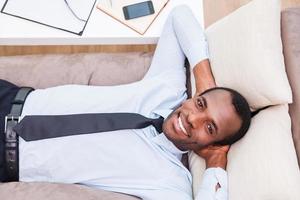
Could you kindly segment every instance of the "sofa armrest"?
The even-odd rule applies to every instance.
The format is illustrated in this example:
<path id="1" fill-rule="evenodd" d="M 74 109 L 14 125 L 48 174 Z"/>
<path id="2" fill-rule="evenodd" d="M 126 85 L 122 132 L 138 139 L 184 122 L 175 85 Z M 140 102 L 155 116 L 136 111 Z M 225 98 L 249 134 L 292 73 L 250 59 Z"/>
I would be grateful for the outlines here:
<path id="1" fill-rule="evenodd" d="M 294 8 L 290 8 L 282 11 L 282 18 L 281 22 L 282 32 L 282 38 L 284 54 L 286 69 L 289 81 L 292 89 L 293 95 L 293 103 L 289 107 L 289 112 L 291 117 L 292 123 L 292 128 L 293 138 L 297 154 L 299 167 L 300 165 L 300 7 L 296 7 Z"/>

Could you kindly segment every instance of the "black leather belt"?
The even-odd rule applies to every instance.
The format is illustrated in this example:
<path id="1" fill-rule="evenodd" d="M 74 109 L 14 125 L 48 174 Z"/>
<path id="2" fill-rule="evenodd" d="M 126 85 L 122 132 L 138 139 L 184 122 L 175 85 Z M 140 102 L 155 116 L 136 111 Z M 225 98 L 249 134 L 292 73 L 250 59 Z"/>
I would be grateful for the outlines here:
<path id="1" fill-rule="evenodd" d="M 18 139 L 17 134 L 13 131 L 13 127 L 19 122 L 19 119 L 21 115 L 24 103 L 28 95 L 32 90 L 33 92 L 33 88 L 27 87 L 24 87 L 20 88 L 13 101 L 10 113 L 5 118 L 5 132 L 4 130 L 5 136 L 5 159 L 6 163 L 7 181 L 18 181 L 19 179 L 19 160 L 18 143 Z"/>

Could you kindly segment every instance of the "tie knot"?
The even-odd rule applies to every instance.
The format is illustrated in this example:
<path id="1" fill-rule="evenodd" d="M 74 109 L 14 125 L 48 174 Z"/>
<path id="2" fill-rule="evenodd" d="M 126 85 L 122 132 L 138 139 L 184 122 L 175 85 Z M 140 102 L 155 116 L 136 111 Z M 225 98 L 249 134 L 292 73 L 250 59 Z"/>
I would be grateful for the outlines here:
<path id="1" fill-rule="evenodd" d="M 164 120 L 164 118 L 162 117 L 160 117 L 156 119 L 152 119 L 152 123 L 155 128 L 158 132 L 159 133 L 163 132 L 162 131 L 162 128 Z"/>

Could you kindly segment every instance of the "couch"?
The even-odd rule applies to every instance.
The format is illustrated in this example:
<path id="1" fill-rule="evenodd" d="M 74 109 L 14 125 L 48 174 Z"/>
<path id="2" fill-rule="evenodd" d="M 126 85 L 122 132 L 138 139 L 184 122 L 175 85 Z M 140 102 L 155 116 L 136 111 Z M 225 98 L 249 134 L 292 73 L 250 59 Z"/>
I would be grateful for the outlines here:
<path id="1" fill-rule="evenodd" d="M 96 53 L 82 53 L 80 54 L 40 55 L 20 56 L 0 57 L 0 78 L 5 79 L 19 85 L 23 85 L 39 88 L 43 88 L 66 84 L 111 85 L 125 84 L 142 79 L 148 68 L 151 62 L 152 53 L 121 53 L 116 54 Z M 286 166 L 300 174 L 299 167 L 295 161 L 297 151 L 299 165 L 300 157 L 300 84 L 298 76 L 300 76 L 300 69 L 299 65 L 300 61 L 300 8 L 292 8 L 282 12 L 281 26 L 284 55 L 286 70 L 293 93 L 293 103 L 289 105 L 289 111 L 292 122 L 292 135 L 286 137 L 294 138 L 290 144 L 296 147 L 289 148 L 287 157 L 291 158 L 293 166 Z M 19 199 L 26 200 L 44 199 L 48 200 L 87 199 L 122 199 L 126 200 L 139 198 L 122 194 L 93 189 L 80 185 L 74 185 L 50 183 L 18 183 L 14 182 L 0 184 L 0 195 L 1 199 L 10 199 L 15 200 Z M 246 173 L 244 179 L 229 179 L 233 185 L 241 185 L 237 188 L 229 189 L 230 199 L 241 199 L 245 200 L 249 199 L 292 199 L 290 200 L 300 199 L 300 194 L 295 188 L 299 190 L 299 185 L 288 185 L 280 191 L 271 191 L 277 183 L 270 182 L 262 189 L 266 194 L 254 195 L 240 188 L 252 186 L 242 183 L 247 183 L 247 179 L 252 179 Z M 191 167 L 193 178 L 198 181 L 192 184 L 198 185 L 201 177 L 195 170 L 193 166 Z M 238 151 L 238 147 L 242 147 L 244 141 L 233 146 L 234 151 Z M 272 162 L 269 169 L 259 168 L 264 166 L 256 166 L 258 170 L 264 171 L 265 170 L 272 171 Z M 190 166 L 194 163 L 197 157 L 190 155 Z M 238 155 L 231 151 L 229 156 L 233 158 Z M 274 173 L 285 173 L 289 177 L 289 171 L 282 172 L 274 171 Z M 272 117 L 271 111 L 263 114 Z M 265 177 L 256 177 L 256 180 L 265 179 Z M 288 109 L 283 106 L 275 109 Z M 259 193 L 259 191 L 252 191 L 252 193 Z M 277 180 L 283 182 L 286 180 Z M 255 174 L 255 169 L 252 175 Z M 292 188 L 290 191 L 288 187 Z"/>

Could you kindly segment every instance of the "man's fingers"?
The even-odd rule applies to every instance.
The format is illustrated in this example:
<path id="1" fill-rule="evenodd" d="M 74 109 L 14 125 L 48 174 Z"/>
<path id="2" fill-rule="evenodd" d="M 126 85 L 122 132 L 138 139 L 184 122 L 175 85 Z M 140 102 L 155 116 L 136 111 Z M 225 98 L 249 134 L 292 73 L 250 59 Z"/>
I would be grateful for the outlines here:
<path id="1" fill-rule="evenodd" d="M 223 151 L 228 152 L 230 148 L 230 145 L 218 146 L 220 145 L 212 145 L 207 148 L 210 150 L 215 151 L 220 150 L 218 151 Z"/>

